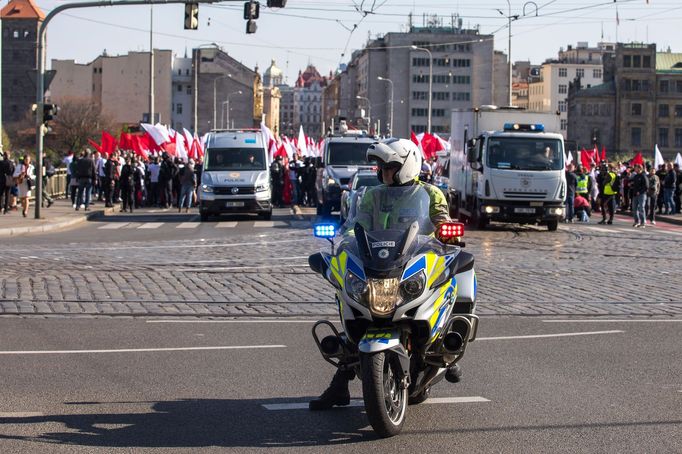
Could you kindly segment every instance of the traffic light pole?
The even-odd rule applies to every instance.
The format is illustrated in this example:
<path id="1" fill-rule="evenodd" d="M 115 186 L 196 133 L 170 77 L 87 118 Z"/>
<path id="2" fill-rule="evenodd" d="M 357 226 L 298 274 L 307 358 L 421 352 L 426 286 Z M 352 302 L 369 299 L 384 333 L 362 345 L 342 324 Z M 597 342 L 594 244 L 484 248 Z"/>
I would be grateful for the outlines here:
<path id="1" fill-rule="evenodd" d="M 70 9 L 121 6 L 169 4 L 204 3 L 208 4 L 238 0 L 120 0 L 110 0 L 106 1 L 97 1 L 62 4 L 50 11 L 40 25 L 37 40 L 37 59 L 36 66 L 37 70 L 36 85 L 36 151 L 35 218 L 40 220 L 41 212 L 43 181 L 43 161 L 44 145 L 43 140 L 45 126 L 43 120 L 45 84 L 44 78 L 45 70 L 45 39 L 47 27 L 50 21 L 59 13 Z"/>

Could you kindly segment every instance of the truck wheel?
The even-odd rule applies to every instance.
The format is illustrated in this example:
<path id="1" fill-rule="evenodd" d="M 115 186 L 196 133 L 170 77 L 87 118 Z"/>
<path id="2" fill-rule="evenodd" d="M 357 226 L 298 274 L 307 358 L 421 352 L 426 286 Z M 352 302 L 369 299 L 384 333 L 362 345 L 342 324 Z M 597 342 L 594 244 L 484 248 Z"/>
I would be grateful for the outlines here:
<path id="1" fill-rule="evenodd" d="M 550 220 L 552 221 L 547 221 L 548 232 L 549 231 L 556 231 L 558 227 L 558 220 Z"/>

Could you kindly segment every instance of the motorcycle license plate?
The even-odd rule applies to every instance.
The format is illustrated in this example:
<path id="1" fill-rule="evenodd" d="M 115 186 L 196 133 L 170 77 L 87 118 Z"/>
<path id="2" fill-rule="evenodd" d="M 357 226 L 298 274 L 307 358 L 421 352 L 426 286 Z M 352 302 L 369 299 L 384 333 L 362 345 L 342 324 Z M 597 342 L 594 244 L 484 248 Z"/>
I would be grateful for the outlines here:
<path id="1" fill-rule="evenodd" d="M 244 207 L 244 202 L 240 201 L 229 201 L 225 203 L 226 208 L 227 207 Z"/>
<path id="2" fill-rule="evenodd" d="M 514 209 L 515 213 L 534 214 L 536 210 L 533 208 L 518 207 Z"/>

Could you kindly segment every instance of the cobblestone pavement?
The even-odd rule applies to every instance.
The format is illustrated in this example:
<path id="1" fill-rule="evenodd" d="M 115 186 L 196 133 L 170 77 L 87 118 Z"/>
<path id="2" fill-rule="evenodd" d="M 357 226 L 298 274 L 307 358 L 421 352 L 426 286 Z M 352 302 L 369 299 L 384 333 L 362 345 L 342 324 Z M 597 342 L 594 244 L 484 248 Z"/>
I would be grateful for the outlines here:
<path id="1" fill-rule="evenodd" d="M 307 255 L 328 245 L 311 237 L 309 228 L 264 229 L 262 234 L 233 233 L 220 239 L 190 239 L 135 242 L 135 231 L 127 242 L 101 242 L 97 234 L 85 235 L 81 243 L 60 244 L 58 234 L 53 245 L 4 245 L 2 254 L 7 263 L 0 277 L 0 314 L 193 315 L 207 316 L 318 315 L 335 315 L 332 288 L 307 268 Z M 610 230 L 576 224 L 552 233 L 538 227 L 495 226 L 488 230 L 467 232 L 467 250 L 475 255 L 479 281 L 478 312 L 483 315 L 682 315 L 682 285 L 680 273 L 682 230 L 628 229 L 625 223 Z"/>

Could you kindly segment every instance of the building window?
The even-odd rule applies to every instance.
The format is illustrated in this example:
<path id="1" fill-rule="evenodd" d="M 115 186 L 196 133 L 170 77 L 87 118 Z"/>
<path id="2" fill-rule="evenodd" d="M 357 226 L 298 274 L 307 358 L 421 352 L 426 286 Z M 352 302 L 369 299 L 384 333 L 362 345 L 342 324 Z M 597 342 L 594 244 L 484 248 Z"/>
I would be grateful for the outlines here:
<path id="1" fill-rule="evenodd" d="M 456 67 L 470 67 L 470 59 L 454 59 L 453 62 L 453 66 Z"/>
<path id="2" fill-rule="evenodd" d="M 561 94 L 566 94 L 567 92 L 567 85 L 563 84 L 560 84 L 558 87 L 558 93 Z"/>
<path id="3" fill-rule="evenodd" d="M 667 128 L 659 128 L 658 140 L 658 144 L 662 147 L 668 147 L 669 145 L 669 129 Z"/>
<path id="4" fill-rule="evenodd" d="M 560 78 L 561 77 L 567 77 L 567 68 L 559 68 L 558 73 Z"/>
<path id="5" fill-rule="evenodd" d="M 679 118 L 682 117 L 682 105 L 675 105 L 675 109 L 674 113 L 675 117 Z"/>
<path id="6" fill-rule="evenodd" d="M 660 104 L 658 107 L 658 116 L 661 117 L 669 117 L 669 105 L 667 104 Z"/>
<path id="7" fill-rule="evenodd" d="M 18 39 L 19 37 L 19 30 L 13 30 L 13 33 L 12 34 L 14 39 Z"/>
<path id="8" fill-rule="evenodd" d="M 192 93 L 192 87 L 191 85 L 187 85 L 186 88 L 186 93 L 187 95 L 191 95 Z"/>
<path id="9" fill-rule="evenodd" d="M 182 114 L 183 112 L 183 105 L 180 103 L 179 102 L 176 106 L 176 113 L 178 114 Z"/>
<path id="10" fill-rule="evenodd" d="M 433 100 L 442 101 L 448 101 L 450 98 L 450 93 L 448 92 L 434 92 L 432 96 L 433 96 Z"/>
<path id="11" fill-rule="evenodd" d="M 180 76 L 182 71 L 181 69 L 178 69 L 178 76 Z"/>
<path id="12" fill-rule="evenodd" d="M 631 106 L 631 115 L 634 116 L 641 116 L 642 114 L 642 107 L 641 103 L 632 103 Z"/>
<path id="13" fill-rule="evenodd" d="M 424 132 L 426 132 L 426 125 L 413 125 L 415 124 L 411 125 L 411 130 L 415 132 L 417 134 Z"/>
<path id="14" fill-rule="evenodd" d="M 675 84 L 676 88 L 676 92 L 678 93 L 682 93 L 682 80 L 677 80 Z"/>
<path id="15" fill-rule="evenodd" d="M 449 84 L 450 82 L 450 76 L 448 75 L 433 75 L 433 83 L 436 84 Z"/>
<path id="16" fill-rule="evenodd" d="M 444 117 L 445 115 L 445 109 L 432 109 L 432 116 L 435 117 Z"/>
<path id="17" fill-rule="evenodd" d="M 669 81 L 667 80 L 660 80 L 659 83 L 659 92 L 662 93 L 667 93 L 669 90 Z"/>
<path id="18" fill-rule="evenodd" d="M 468 92 L 453 92 L 453 101 L 470 101 L 470 93 Z"/>
<path id="19" fill-rule="evenodd" d="M 455 84 L 470 84 L 470 76 L 457 75 L 453 75 L 452 78 L 452 83 Z"/>
<path id="20" fill-rule="evenodd" d="M 602 79 L 602 69 L 593 69 L 593 78 L 598 79 Z"/>
<path id="21" fill-rule="evenodd" d="M 412 66 L 419 67 L 428 67 L 430 62 L 430 58 L 420 57 L 414 57 L 412 60 Z"/>
<path id="22" fill-rule="evenodd" d="M 631 139 L 630 141 L 632 146 L 638 147 L 641 146 L 641 128 L 639 127 L 634 127 L 632 128 L 631 129 Z"/>
<path id="23" fill-rule="evenodd" d="M 415 100 L 426 100 L 427 98 L 427 92 L 421 91 L 413 91 L 412 94 L 412 99 Z"/>
<path id="24" fill-rule="evenodd" d="M 428 83 L 429 81 L 429 76 L 427 75 L 413 75 L 412 82 L 415 83 Z"/>
<path id="25" fill-rule="evenodd" d="M 643 60 L 642 67 L 645 68 L 650 68 L 651 66 L 651 57 L 649 56 L 643 56 Z"/>
<path id="26" fill-rule="evenodd" d="M 558 102 L 558 107 L 560 112 L 566 112 L 566 101 L 562 101 L 564 100 Z"/>
<path id="27" fill-rule="evenodd" d="M 93 68 L 93 73 L 96 74 L 97 72 L 97 68 Z"/>
<path id="28" fill-rule="evenodd" d="M 583 78 L 585 74 L 584 73 L 584 68 L 580 68 L 576 69 L 576 77 L 578 77 Z"/>
<path id="29" fill-rule="evenodd" d="M 623 58 L 623 67 L 628 68 L 630 68 L 632 65 L 632 59 L 630 55 L 624 55 Z"/>
<path id="30" fill-rule="evenodd" d="M 567 120 L 565 119 L 561 119 L 560 122 L 560 129 L 564 131 L 567 130 Z"/>
<path id="31" fill-rule="evenodd" d="M 416 117 L 426 117 L 428 114 L 428 109 L 424 108 L 412 108 L 411 111 L 411 116 Z"/>
<path id="32" fill-rule="evenodd" d="M 632 64 L 633 68 L 640 68 L 641 66 L 641 56 L 639 55 L 634 55 L 632 58 Z"/>
<path id="33" fill-rule="evenodd" d="M 177 91 L 180 92 L 182 92 L 182 85 L 178 85 L 177 87 Z"/>
<path id="34" fill-rule="evenodd" d="M 676 128 L 675 131 L 675 147 L 678 148 L 682 147 L 682 128 Z"/>

